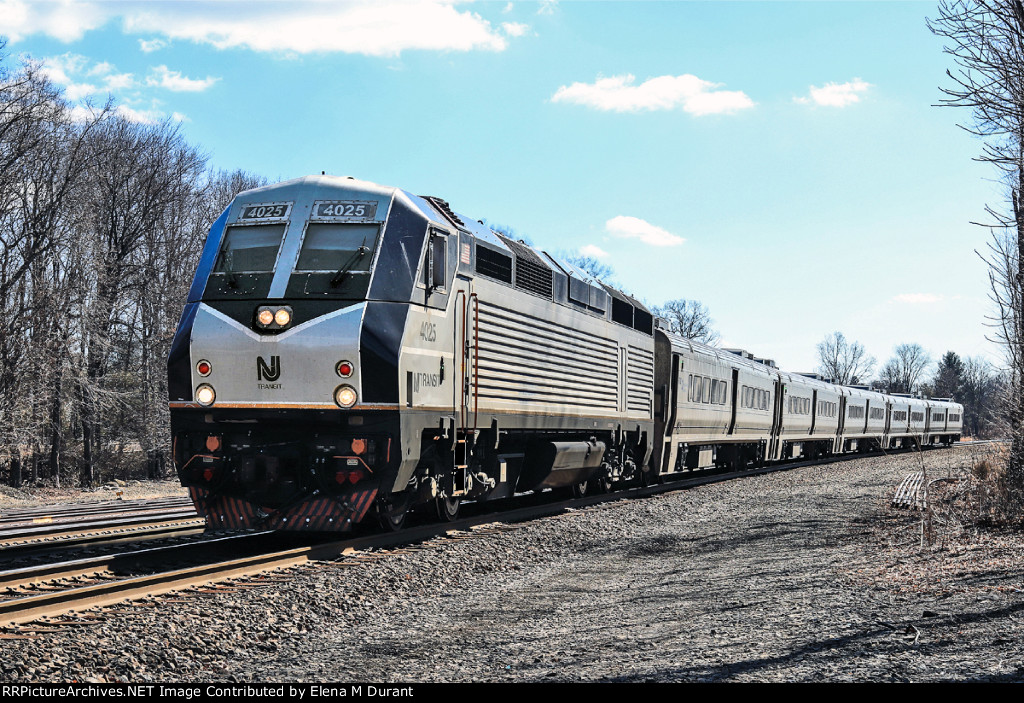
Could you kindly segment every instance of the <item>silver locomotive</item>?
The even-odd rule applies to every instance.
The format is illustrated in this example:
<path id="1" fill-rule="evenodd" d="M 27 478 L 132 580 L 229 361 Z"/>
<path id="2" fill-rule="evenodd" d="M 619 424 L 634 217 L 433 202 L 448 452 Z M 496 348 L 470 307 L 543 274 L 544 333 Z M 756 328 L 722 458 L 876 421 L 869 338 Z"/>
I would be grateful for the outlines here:
<path id="1" fill-rule="evenodd" d="M 749 356 L 698 345 L 659 328 L 646 306 L 575 267 L 455 213 L 445 201 L 349 178 L 315 175 L 239 194 L 210 230 L 168 360 L 171 422 L 177 473 L 210 527 L 345 530 L 372 514 L 387 528 L 400 528 L 411 508 L 453 520 L 463 500 L 488 501 L 548 488 L 575 495 L 684 471 L 906 444 L 948 443 L 959 438 L 961 408 L 954 403 L 887 396 L 788 374 Z"/>

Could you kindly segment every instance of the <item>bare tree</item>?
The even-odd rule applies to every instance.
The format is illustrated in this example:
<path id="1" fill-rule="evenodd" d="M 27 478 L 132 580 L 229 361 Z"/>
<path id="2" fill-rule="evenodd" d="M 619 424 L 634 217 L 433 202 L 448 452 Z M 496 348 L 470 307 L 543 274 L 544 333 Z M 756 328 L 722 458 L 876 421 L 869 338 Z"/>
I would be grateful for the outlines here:
<path id="1" fill-rule="evenodd" d="M 584 271 L 597 279 L 607 282 L 613 278 L 614 272 L 611 266 L 603 263 L 593 257 L 578 255 L 563 255 L 562 258 L 569 263 Z"/>
<path id="2" fill-rule="evenodd" d="M 900 344 L 895 348 L 894 354 L 881 369 L 879 376 L 890 392 L 899 393 L 913 393 L 918 391 L 923 375 L 933 362 L 930 356 L 920 344 Z"/>
<path id="3" fill-rule="evenodd" d="M 875 358 L 867 354 L 862 344 L 848 341 L 841 332 L 836 331 L 827 336 L 824 340 L 817 345 L 817 352 L 819 361 L 818 372 L 823 376 L 841 385 L 856 384 L 865 382 L 871 374 L 876 364 Z"/>
<path id="4" fill-rule="evenodd" d="M 993 323 L 996 340 L 1002 344 L 1009 365 L 1004 412 L 1012 443 L 1007 467 L 1006 484 L 1011 502 L 1019 506 L 1024 502 L 1024 200 L 1024 9 L 1021 0 L 942 0 L 938 16 L 928 27 L 947 41 L 944 50 L 953 60 L 955 68 L 946 72 L 951 84 L 942 88 L 944 105 L 970 108 L 974 123 L 962 127 L 984 141 L 980 160 L 993 164 L 1001 172 L 1008 197 L 1002 206 L 984 208 L 992 221 L 983 225 L 991 228 L 993 237 L 989 250 L 983 257 L 990 266 L 991 296 L 997 310 Z"/>
<path id="5" fill-rule="evenodd" d="M 513 227 L 506 225 L 489 221 L 485 218 L 480 222 L 493 231 L 510 239 L 521 242 L 529 246 L 533 247 L 533 242 L 528 236 L 518 233 Z"/>
<path id="6" fill-rule="evenodd" d="M 95 286 L 83 329 L 85 349 L 78 377 L 81 425 L 83 435 L 82 484 L 93 483 L 95 455 L 104 448 L 104 428 L 142 421 L 135 428 L 136 438 L 146 436 L 149 408 L 159 400 L 150 395 L 146 380 L 155 378 L 152 332 L 160 326 L 152 317 L 160 308 L 156 268 L 149 262 L 175 259 L 175 235 L 164 226 L 194 191 L 205 166 L 205 157 L 185 142 L 177 127 L 169 123 L 152 126 L 139 125 L 118 117 L 109 119 L 95 138 L 96 148 L 104 154 L 90 174 L 86 229 L 93 251 Z M 139 410 L 119 417 L 134 397 L 142 401 Z M 150 455 L 153 447 L 142 447 Z"/>
<path id="7" fill-rule="evenodd" d="M 66 105 L 62 93 L 29 61 L 9 69 L 0 38 L 0 307 L 9 313 L 0 316 L 0 478 L 16 485 L 24 479 L 61 481 L 69 475 L 66 467 L 77 464 L 79 481 L 87 485 L 102 477 L 126 477 L 144 468 L 150 477 L 162 474 L 170 449 L 165 360 L 208 228 L 239 191 L 266 184 L 265 179 L 243 172 L 206 172 L 205 157 L 170 124 L 142 125 L 114 116 L 111 104 L 95 109 L 83 120 Z"/>
<path id="8" fill-rule="evenodd" d="M 8 457 L 9 482 L 17 486 L 22 478 L 23 452 L 28 449 L 33 478 L 37 478 L 43 438 L 50 423 L 49 395 L 60 391 L 63 356 L 58 352 L 69 309 L 67 289 L 52 284 L 66 270 L 66 251 L 75 241 L 76 207 L 91 156 L 87 144 L 90 134 L 107 116 L 108 108 L 97 109 L 89 119 L 75 122 L 59 91 L 30 63 L 13 72 L 0 65 L 0 302 L 6 310 L 18 310 L 18 315 L 5 315 L 0 322 L 0 451 Z"/>
<path id="9" fill-rule="evenodd" d="M 706 306 L 697 300 L 678 299 L 668 301 L 662 306 L 651 309 L 656 316 L 664 318 L 668 320 L 672 331 L 686 338 L 712 345 L 716 344 L 720 339 L 720 335 L 712 326 L 713 321 Z"/>

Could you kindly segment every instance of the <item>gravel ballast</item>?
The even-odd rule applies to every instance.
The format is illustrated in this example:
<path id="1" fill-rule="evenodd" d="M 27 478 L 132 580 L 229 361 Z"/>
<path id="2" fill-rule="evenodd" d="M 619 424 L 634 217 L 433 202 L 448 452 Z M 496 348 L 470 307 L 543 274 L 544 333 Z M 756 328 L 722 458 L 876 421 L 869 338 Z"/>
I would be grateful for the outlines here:
<path id="1" fill-rule="evenodd" d="M 428 545 L 423 549 L 344 567 L 309 568 L 280 583 L 235 593 L 175 595 L 109 612 L 100 624 L 27 640 L 6 640 L 0 671 L 5 681 L 645 681 L 871 681 L 1018 680 L 1024 677 L 1024 576 L 1021 535 L 946 536 L 923 548 L 917 536 L 918 513 L 891 509 L 888 503 L 902 477 L 924 465 L 935 475 L 969 459 L 967 450 L 951 449 L 916 455 L 882 456 L 753 477 L 640 500 L 620 501 L 522 525 L 518 529 Z"/>

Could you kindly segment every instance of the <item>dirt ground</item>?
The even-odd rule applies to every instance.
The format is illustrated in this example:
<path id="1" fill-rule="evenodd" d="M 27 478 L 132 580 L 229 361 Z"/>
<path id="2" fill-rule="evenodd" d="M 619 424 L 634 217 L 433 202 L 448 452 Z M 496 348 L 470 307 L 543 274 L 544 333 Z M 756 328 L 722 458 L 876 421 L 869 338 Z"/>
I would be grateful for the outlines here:
<path id="1" fill-rule="evenodd" d="M 977 531 L 950 514 L 936 515 L 929 535 L 922 540 L 922 512 L 891 507 L 896 487 L 907 474 L 926 468 L 931 479 L 956 475 L 974 460 L 969 450 L 953 449 L 914 455 L 880 456 L 747 478 L 641 500 L 622 500 L 466 540 L 447 540 L 342 568 L 315 566 L 268 585 L 239 592 L 186 594 L 109 612 L 92 627 L 6 643 L 0 674 L 4 681 L 308 681 L 312 682 L 841 681 L 1022 681 L 1024 671 L 1024 534 L 1015 530 Z"/>
<path id="2" fill-rule="evenodd" d="M 177 479 L 161 481 L 114 481 L 90 489 L 72 488 L 55 488 L 48 486 L 38 486 L 26 485 L 17 489 L 6 486 L 0 486 L 0 510 L 4 509 L 73 503 L 83 503 L 116 500 L 120 491 L 122 500 L 163 498 L 167 497 L 187 497 L 187 491 L 178 483 Z"/>

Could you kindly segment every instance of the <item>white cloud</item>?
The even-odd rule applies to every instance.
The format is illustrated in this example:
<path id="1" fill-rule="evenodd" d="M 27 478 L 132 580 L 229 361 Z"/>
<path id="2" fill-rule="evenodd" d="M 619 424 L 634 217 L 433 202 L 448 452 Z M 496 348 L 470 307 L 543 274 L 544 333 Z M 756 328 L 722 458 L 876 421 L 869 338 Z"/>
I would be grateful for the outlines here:
<path id="1" fill-rule="evenodd" d="M 41 72 L 54 83 L 64 88 L 64 94 L 67 99 L 74 102 L 102 93 L 115 91 L 135 87 L 135 79 L 132 73 L 115 73 L 115 66 L 107 62 L 103 62 L 90 65 L 89 59 L 80 55 L 68 53 L 58 56 L 45 58 L 41 62 Z M 101 85 L 82 79 L 86 77 L 101 80 Z"/>
<path id="2" fill-rule="evenodd" d="M 156 124 L 163 118 L 163 114 L 157 110 L 139 110 L 123 105 L 119 105 L 116 109 L 117 114 L 131 121 L 146 124 Z"/>
<path id="3" fill-rule="evenodd" d="M 104 61 L 95 65 L 86 72 L 90 75 L 102 75 L 107 74 L 114 70 L 114 66 L 108 62 Z"/>
<path id="4" fill-rule="evenodd" d="M 502 11 L 503 13 L 507 13 L 511 12 L 514 7 L 514 6 L 513 2 L 508 2 L 505 6 Z"/>
<path id="5" fill-rule="evenodd" d="M 76 122 L 85 122 L 93 118 L 99 111 L 94 106 L 88 105 L 76 105 L 71 108 L 70 113 L 71 119 Z"/>
<path id="6" fill-rule="evenodd" d="M 557 0 L 541 0 L 540 6 L 537 11 L 537 15 L 553 15 L 557 7 Z"/>
<path id="7" fill-rule="evenodd" d="M 678 76 L 667 75 L 649 79 L 638 85 L 633 85 L 635 78 L 632 74 L 597 79 L 593 84 L 575 83 L 569 86 L 561 86 L 552 97 L 552 102 L 569 102 L 605 111 L 626 112 L 636 112 L 644 110 L 666 110 L 680 107 L 689 114 L 700 115 L 728 113 L 753 107 L 755 103 L 743 92 L 716 90 L 721 84 L 705 81 L 693 75 L 686 74 Z"/>
<path id="8" fill-rule="evenodd" d="M 104 87 L 109 91 L 113 91 L 127 89 L 135 86 L 135 80 L 133 74 L 129 73 L 123 73 L 121 74 L 111 74 L 104 77 Z"/>
<path id="9" fill-rule="evenodd" d="M 854 78 L 853 80 L 842 84 L 828 83 L 821 87 L 810 86 L 808 97 L 802 97 L 794 98 L 794 101 L 800 104 L 812 104 L 831 107 L 843 107 L 860 101 L 860 95 L 873 86 L 859 78 Z"/>
<path id="10" fill-rule="evenodd" d="M 142 87 L 132 73 L 117 73 L 115 66 L 107 62 L 93 64 L 84 56 L 69 53 L 59 56 L 46 58 L 41 63 L 41 70 L 51 81 L 63 87 L 67 99 L 73 102 L 104 92 L 111 93 L 131 88 Z M 180 92 L 196 92 L 206 90 L 221 79 L 209 76 L 203 79 L 188 78 L 178 71 L 172 71 L 165 64 L 153 68 L 151 74 L 145 81 L 145 85 Z M 98 79 L 102 85 L 82 80 L 83 77 Z"/>
<path id="11" fill-rule="evenodd" d="M 124 16 L 125 31 L 162 35 L 168 38 L 209 44 L 219 49 L 244 48 L 256 51 L 279 51 L 303 54 L 315 52 L 339 52 L 391 57 L 412 49 L 467 51 L 477 49 L 500 51 L 508 46 L 505 38 L 476 13 L 455 9 L 456 0 L 355 0 L 347 3 L 307 2 L 265 2 L 248 5 L 242 13 L 234 3 L 197 6 L 191 3 L 176 4 L 142 5 Z"/>
<path id="12" fill-rule="evenodd" d="M 594 244 L 588 244 L 580 247 L 579 251 L 582 256 L 591 257 L 601 259 L 609 257 L 610 254 Z"/>
<path id="13" fill-rule="evenodd" d="M 145 53 L 151 53 L 166 47 L 170 44 L 165 40 L 159 38 L 155 38 L 151 40 L 140 39 L 139 42 L 140 50 Z"/>
<path id="14" fill-rule="evenodd" d="M 133 74 L 129 73 L 115 73 L 116 67 L 112 64 L 108 62 L 101 62 L 84 71 L 88 76 L 100 77 L 103 82 L 103 87 L 108 91 L 120 90 L 136 86 Z"/>
<path id="15" fill-rule="evenodd" d="M 509 22 L 501 23 L 501 26 L 506 35 L 512 37 L 519 37 L 525 35 L 530 29 L 529 25 L 521 23 Z"/>
<path id="16" fill-rule="evenodd" d="M 197 91 L 207 89 L 219 79 L 210 77 L 203 79 L 191 79 L 162 65 L 154 68 L 151 75 L 144 81 L 137 80 L 132 73 L 118 73 L 114 65 L 106 62 L 94 63 L 84 56 L 69 53 L 60 56 L 45 58 L 40 65 L 40 70 L 55 83 L 63 87 L 65 97 L 73 103 L 128 89 L 134 90 L 129 95 L 130 106 L 123 104 L 116 107 L 117 114 L 131 121 L 146 124 L 155 124 L 166 118 L 167 114 L 159 100 L 145 98 L 143 89 L 149 87 L 160 88 L 174 91 Z M 95 112 L 94 107 L 87 103 L 72 106 L 72 119 L 86 122 Z M 170 117 L 177 122 L 187 122 L 190 118 L 179 112 L 173 112 Z M 82 79 L 89 76 L 89 82 Z"/>
<path id="17" fill-rule="evenodd" d="M 895 296 L 892 300 L 897 303 L 918 304 L 930 304 L 942 301 L 943 297 L 940 295 L 924 293 L 909 293 Z"/>
<path id="18" fill-rule="evenodd" d="M 46 58 L 41 61 L 40 72 L 55 84 L 62 87 L 67 98 L 72 101 L 80 100 L 96 93 L 98 89 L 95 84 L 79 80 L 78 76 L 91 75 L 88 66 L 88 59 L 83 56 L 69 53 L 59 56 Z"/>
<path id="19" fill-rule="evenodd" d="M 208 76 L 204 79 L 193 79 L 183 76 L 180 72 L 169 70 L 165 64 L 152 69 L 153 74 L 147 78 L 147 84 L 151 86 L 158 86 L 176 92 L 200 92 L 209 88 L 220 79 Z"/>
<path id="20" fill-rule="evenodd" d="M 4 35 L 12 42 L 16 42 L 28 36 L 39 33 L 53 37 L 65 43 L 75 41 L 82 38 L 86 32 L 101 26 L 110 18 L 112 8 L 95 2 L 80 2 L 76 0 L 59 0 L 52 2 L 37 2 L 29 0 L 0 0 L 0 35 Z"/>
<path id="21" fill-rule="evenodd" d="M 351 0 L 341 3 L 330 0 L 272 0 L 244 5 L 234 2 L 195 3 L 134 0 L 103 2 L 0 0 L 0 33 L 15 42 L 31 34 L 46 34 L 66 42 L 79 39 L 88 31 L 118 19 L 124 32 L 148 35 L 149 39 L 139 39 L 140 50 L 148 53 L 167 45 L 168 40 L 178 39 L 213 45 L 218 49 L 238 48 L 289 53 L 338 52 L 393 57 L 408 50 L 468 51 L 477 49 L 499 51 L 506 49 L 506 37 L 477 13 L 456 8 L 467 0 Z"/>
<path id="22" fill-rule="evenodd" d="M 67 85 L 73 82 L 70 74 L 81 74 L 89 61 L 85 56 L 67 53 L 60 56 L 44 58 L 41 62 L 41 71 L 49 80 L 60 85 Z"/>
<path id="23" fill-rule="evenodd" d="M 617 216 L 607 221 L 605 225 L 607 231 L 614 236 L 626 238 L 637 238 L 649 245 L 656 246 L 674 246 L 684 243 L 685 239 L 673 234 L 642 219 L 629 216 Z"/>
<path id="24" fill-rule="evenodd" d="M 69 83 L 64 88 L 64 94 L 67 99 L 73 102 L 79 101 L 94 95 L 98 92 L 98 88 L 94 85 L 86 83 Z"/>

